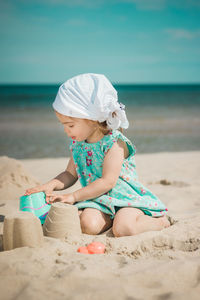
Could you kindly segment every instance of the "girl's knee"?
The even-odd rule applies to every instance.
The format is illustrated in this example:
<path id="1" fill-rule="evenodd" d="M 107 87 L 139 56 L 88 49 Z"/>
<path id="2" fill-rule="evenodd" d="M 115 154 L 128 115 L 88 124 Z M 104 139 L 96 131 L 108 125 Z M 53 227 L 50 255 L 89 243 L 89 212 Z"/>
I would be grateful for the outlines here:
<path id="1" fill-rule="evenodd" d="M 132 224 L 125 222 L 124 221 L 122 225 L 122 223 L 114 222 L 113 225 L 112 229 L 113 233 L 113 234 L 115 237 L 132 236 L 137 234 L 136 230 L 136 226 L 131 223 Z"/>
<path id="2" fill-rule="evenodd" d="M 136 235 L 137 234 L 137 230 L 136 225 L 138 217 L 139 217 L 145 214 L 139 209 L 130 207 L 126 207 L 122 208 L 117 212 L 115 217 L 114 219 L 113 226 L 112 230 L 115 237 L 130 236 Z"/>
<path id="3" fill-rule="evenodd" d="M 80 223 L 82 231 L 82 233 L 90 234 L 91 235 L 95 235 L 99 233 L 100 231 L 99 224 L 96 218 L 91 218 L 93 217 L 89 218 L 88 216 L 86 217 L 85 218 L 83 214 L 81 214 L 80 217 Z"/>

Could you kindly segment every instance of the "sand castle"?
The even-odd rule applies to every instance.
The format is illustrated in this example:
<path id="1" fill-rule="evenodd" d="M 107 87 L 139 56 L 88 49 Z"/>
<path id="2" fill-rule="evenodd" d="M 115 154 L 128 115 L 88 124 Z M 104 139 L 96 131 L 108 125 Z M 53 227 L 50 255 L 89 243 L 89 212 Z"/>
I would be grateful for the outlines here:
<path id="1" fill-rule="evenodd" d="M 3 247 L 5 251 L 7 250 L 11 250 L 15 248 L 28 246 L 29 247 L 35 247 L 42 246 L 43 244 L 44 239 L 41 224 L 39 218 L 32 214 L 33 213 L 27 212 L 18 211 L 14 213 L 6 216 L 4 220 L 3 235 Z"/>
<path id="2" fill-rule="evenodd" d="M 63 239 L 66 237 L 77 236 L 81 234 L 81 230 L 80 221 L 78 214 L 78 210 L 77 207 L 69 204 L 58 202 L 56 202 L 52 204 L 52 205 L 46 218 L 45 222 L 43 226 L 43 232 L 45 236 L 56 238 Z"/>
<path id="3" fill-rule="evenodd" d="M 64 239 L 68 237 L 75 237 L 80 236 L 81 232 L 80 220 L 78 214 L 78 210 L 75 206 L 63 203 L 56 202 L 52 204 L 42 229 L 40 219 L 30 212 L 18 211 L 12 214 L 7 215 L 4 220 L 3 235 L 3 247 L 4 251 L 11 250 L 15 248 L 28 246 L 29 247 L 38 247 L 43 245 L 44 239 L 44 235 L 50 237 L 61 239 L 65 240 Z"/>

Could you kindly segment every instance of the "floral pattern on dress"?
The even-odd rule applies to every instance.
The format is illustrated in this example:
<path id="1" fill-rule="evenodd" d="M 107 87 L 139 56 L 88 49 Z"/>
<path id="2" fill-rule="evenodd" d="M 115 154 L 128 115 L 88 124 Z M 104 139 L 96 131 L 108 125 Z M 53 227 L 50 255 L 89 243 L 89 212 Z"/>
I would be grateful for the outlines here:
<path id="1" fill-rule="evenodd" d="M 126 143 L 129 151 L 129 158 L 124 159 L 118 180 L 114 188 L 99 197 L 92 199 L 78 202 L 74 204 L 80 209 L 86 208 L 88 207 L 97 209 L 109 215 L 112 220 L 116 213 L 118 207 L 134 207 L 140 209 L 147 215 L 154 217 L 160 217 L 166 215 L 168 210 L 158 197 L 157 197 L 148 189 L 141 184 L 138 180 L 138 176 L 136 171 L 135 158 L 136 149 L 132 142 L 118 130 L 112 130 L 99 141 L 95 143 L 88 143 L 85 141 L 76 141 L 71 139 L 70 144 L 70 149 L 75 163 L 76 171 L 82 187 L 86 186 L 97 179 L 102 177 L 103 165 L 104 157 L 108 151 L 119 138 Z"/>

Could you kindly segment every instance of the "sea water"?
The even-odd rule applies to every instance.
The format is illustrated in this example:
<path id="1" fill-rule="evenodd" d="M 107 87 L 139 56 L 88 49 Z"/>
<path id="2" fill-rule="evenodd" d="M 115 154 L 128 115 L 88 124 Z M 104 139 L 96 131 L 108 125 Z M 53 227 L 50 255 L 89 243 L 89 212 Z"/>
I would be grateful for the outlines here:
<path id="1" fill-rule="evenodd" d="M 135 145 L 138 153 L 166 152 L 173 151 L 191 151 L 200 150 L 200 85 L 114 85 L 118 93 L 119 102 L 122 102 L 125 106 L 130 125 L 124 133 Z M 17 159 L 26 158 L 63 157 L 70 155 L 69 146 L 69 140 L 63 129 L 63 126 L 58 122 L 52 107 L 59 85 L 2 85 L 0 88 L 0 155 L 6 155 Z"/>

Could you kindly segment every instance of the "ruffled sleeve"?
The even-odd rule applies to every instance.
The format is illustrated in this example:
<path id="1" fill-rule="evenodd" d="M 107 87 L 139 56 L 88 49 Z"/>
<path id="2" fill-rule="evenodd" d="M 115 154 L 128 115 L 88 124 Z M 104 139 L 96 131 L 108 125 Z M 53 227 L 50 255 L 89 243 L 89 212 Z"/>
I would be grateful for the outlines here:
<path id="1" fill-rule="evenodd" d="M 109 149 L 111 149 L 114 143 L 118 141 L 118 139 L 120 139 L 126 143 L 129 151 L 129 157 L 136 154 L 136 148 L 134 144 L 118 130 L 113 130 L 106 136 L 105 137 L 103 145 L 103 149 L 102 149 L 105 155 L 107 153 Z"/>

